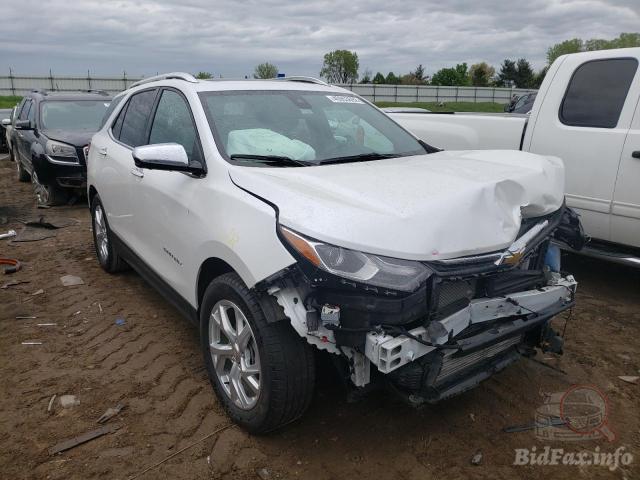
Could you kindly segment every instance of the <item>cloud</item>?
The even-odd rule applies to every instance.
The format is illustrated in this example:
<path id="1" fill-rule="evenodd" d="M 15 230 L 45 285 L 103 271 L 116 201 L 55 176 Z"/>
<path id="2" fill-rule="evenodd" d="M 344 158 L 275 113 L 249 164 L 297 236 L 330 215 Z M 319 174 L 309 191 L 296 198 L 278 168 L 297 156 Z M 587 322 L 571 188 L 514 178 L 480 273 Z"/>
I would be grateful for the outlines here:
<path id="1" fill-rule="evenodd" d="M 485 61 L 498 67 L 504 58 L 528 58 L 538 69 L 544 65 L 546 48 L 568 38 L 612 38 L 623 32 L 637 31 L 640 24 L 640 3 L 636 0 L 482 0 L 385 0 L 353 0 L 346 2 L 327 0 L 304 2 L 289 0 L 85 0 L 71 4 L 66 0 L 22 0 L 9 2 L 3 6 L 3 40 L 0 44 L 1 65 L 22 74 L 45 74 L 51 69 L 58 74 L 84 74 L 88 70 L 96 74 L 119 74 L 125 69 L 130 76 L 175 70 L 208 71 L 231 78 L 250 75 L 258 62 L 271 61 L 287 74 L 318 75 L 324 53 L 337 48 L 353 50 L 359 54 L 361 70 L 405 73 L 421 62 L 430 73 L 455 63 Z"/>

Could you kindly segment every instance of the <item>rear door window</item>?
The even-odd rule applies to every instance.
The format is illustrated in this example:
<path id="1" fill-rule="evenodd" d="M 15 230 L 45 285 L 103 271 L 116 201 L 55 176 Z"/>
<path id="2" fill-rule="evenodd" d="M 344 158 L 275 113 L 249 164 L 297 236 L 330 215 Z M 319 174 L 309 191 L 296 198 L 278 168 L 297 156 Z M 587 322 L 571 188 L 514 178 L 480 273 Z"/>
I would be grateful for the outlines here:
<path id="1" fill-rule="evenodd" d="M 143 91 L 133 95 L 129 101 L 123 116 L 122 125 L 118 137 L 121 142 L 128 146 L 135 147 L 146 144 L 147 131 L 148 121 L 152 111 L 157 91 L 157 89 Z"/>
<path id="2" fill-rule="evenodd" d="M 578 67 L 572 76 L 560 109 L 560 119 L 565 125 L 584 127 L 611 128 L 616 127 L 630 87 L 638 66 L 638 61 L 633 58 L 619 58 L 617 59 L 606 59 L 587 62 Z"/>

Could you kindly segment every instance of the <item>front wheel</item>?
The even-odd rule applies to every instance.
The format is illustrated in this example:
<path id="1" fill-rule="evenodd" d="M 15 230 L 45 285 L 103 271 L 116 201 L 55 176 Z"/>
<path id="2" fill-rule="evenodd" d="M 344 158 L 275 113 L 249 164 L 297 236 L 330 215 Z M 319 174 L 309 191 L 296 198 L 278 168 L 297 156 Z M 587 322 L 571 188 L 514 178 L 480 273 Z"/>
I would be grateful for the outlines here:
<path id="1" fill-rule="evenodd" d="M 213 388 L 232 420 L 251 433 L 264 433 L 278 428 L 299 418 L 307 408 L 312 398 L 315 381 L 314 361 L 310 346 L 294 332 L 291 326 L 285 322 L 268 323 L 255 294 L 249 290 L 237 274 L 229 273 L 214 279 L 205 292 L 200 315 L 202 347 L 206 367 Z"/>
<path id="2" fill-rule="evenodd" d="M 16 165 L 16 179 L 20 182 L 29 182 L 30 176 L 28 172 L 23 166 L 19 159 L 13 155 L 13 150 L 10 148 L 9 153 L 10 159 L 14 161 Z"/>
<path id="3" fill-rule="evenodd" d="M 64 204 L 67 200 L 67 195 L 61 188 L 51 184 L 41 183 L 34 169 L 31 175 L 35 196 L 36 194 L 37 203 L 38 207 L 47 207 Z M 21 166 L 18 167 L 20 170 Z"/>

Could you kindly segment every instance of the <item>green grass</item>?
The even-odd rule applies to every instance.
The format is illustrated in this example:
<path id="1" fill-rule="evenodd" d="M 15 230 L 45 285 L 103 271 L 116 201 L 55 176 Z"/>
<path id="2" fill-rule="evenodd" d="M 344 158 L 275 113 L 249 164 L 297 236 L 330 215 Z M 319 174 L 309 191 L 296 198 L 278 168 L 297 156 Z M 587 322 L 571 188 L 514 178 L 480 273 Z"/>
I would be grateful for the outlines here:
<path id="1" fill-rule="evenodd" d="M 22 98 L 23 97 L 17 96 L 0 96 L 0 108 L 5 109 L 9 108 L 13 108 L 17 103 L 19 103 Z"/>
<path id="2" fill-rule="evenodd" d="M 434 102 L 418 102 L 406 103 L 384 102 L 374 102 L 379 107 L 415 107 L 427 109 L 436 112 L 503 112 L 504 106 L 503 104 L 488 102 L 481 102 L 477 103 L 471 102 L 445 102 L 443 107 Z"/>

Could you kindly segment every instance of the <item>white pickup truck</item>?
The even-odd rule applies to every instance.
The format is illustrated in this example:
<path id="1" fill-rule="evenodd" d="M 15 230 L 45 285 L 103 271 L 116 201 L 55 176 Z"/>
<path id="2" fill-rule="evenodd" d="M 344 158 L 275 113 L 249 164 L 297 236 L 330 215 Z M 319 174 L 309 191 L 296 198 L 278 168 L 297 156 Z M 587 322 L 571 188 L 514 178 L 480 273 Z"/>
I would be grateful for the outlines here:
<path id="1" fill-rule="evenodd" d="M 560 57 L 553 63 L 539 91 L 530 115 L 481 114 L 390 113 L 393 119 L 429 144 L 448 150 L 518 149 L 533 153 L 560 157 L 565 163 L 567 204 L 581 214 L 584 228 L 593 241 L 581 253 L 640 267 L 640 74 L 638 70 L 640 47 L 573 54 Z"/>

